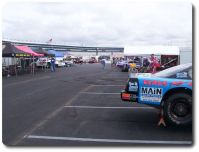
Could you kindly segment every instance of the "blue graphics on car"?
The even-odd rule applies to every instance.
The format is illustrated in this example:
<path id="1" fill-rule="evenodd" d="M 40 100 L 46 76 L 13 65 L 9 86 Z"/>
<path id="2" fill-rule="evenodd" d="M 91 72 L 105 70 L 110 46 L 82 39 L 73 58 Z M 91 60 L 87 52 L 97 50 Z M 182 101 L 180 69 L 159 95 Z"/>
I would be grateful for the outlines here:
<path id="1" fill-rule="evenodd" d="M 173 118 L 170 118 L 173 123 L 177 124 L 185 124 L 189 122 L 191 117 L 192 107 L 192 64 L 185 64 L 183 65 L 179 65 L 159 72 L 155 74 L 146 73 L 142 73 L 134 74 L 130 76 L 125 89 L 121 93 L 121 98 L 123 101 L 136 102 L 141 104 L 145 104 L 158 107 L 162 107 L 168 111 L 168 115 Z M 178 120 L 174 120 L 175 117 Z"/>

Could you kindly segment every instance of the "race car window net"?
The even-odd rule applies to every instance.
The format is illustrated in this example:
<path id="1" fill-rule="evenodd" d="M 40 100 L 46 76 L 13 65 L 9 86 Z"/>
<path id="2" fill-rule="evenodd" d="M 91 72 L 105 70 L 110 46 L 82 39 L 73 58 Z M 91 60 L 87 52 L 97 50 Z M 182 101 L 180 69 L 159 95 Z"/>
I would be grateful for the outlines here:
<path id="1" fill-rule="evenodd" d="M 154 75 L 154 76 L 159 77 L 169 77 L 176 74 L 177 73 L 185 70 L 186 69 L 190 68 L 192 65 L 193 64 L 182 64 L 184 65 L 180 65 L 169 68 L 165 70 L 159 72 L 155 74 Z"/>

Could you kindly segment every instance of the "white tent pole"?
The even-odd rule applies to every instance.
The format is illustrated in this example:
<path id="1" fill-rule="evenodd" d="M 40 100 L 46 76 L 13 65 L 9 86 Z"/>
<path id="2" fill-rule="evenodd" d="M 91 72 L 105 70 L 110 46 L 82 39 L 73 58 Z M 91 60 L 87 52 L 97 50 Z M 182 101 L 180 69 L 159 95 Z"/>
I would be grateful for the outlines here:
<path id="1" fill-rule="evenodd" d="M 17 66 L 16 57 L 14 56 L 15 68 L 16 78 L 17 76 Z"/>
<path id="2" fill-rule="evenodd" d="M 35 70 L 34 65 L 35 67 L 34 60 L 34 54 L 33 57 L 33 76 L 34 74 L 34 68 Z"/>

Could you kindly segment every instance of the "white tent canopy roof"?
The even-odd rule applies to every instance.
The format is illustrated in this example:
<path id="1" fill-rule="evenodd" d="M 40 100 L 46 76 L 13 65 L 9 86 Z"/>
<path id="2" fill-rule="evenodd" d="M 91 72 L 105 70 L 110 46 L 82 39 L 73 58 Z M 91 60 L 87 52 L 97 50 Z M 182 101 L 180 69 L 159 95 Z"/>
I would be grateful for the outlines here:
<path id="1" fill-rule="evenodd" d="M 179 47 L 175 46 L 125 46 L 124 49 L 124 56 L 130 56 L 137 55 L 135 56 L 140 55 L 148 55 L 152 54 L 159 55 L 179 55 Z"/>

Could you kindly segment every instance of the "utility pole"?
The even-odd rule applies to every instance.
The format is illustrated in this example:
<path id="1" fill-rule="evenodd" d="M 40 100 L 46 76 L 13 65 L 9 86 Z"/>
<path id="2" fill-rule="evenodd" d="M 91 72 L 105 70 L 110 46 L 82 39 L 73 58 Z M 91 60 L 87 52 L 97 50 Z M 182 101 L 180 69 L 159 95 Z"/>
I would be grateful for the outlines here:
<path id="1" fill-rule="evenodd" d="M 96 56 L 98 56 L 98 48 L 96 48 Z"/>

